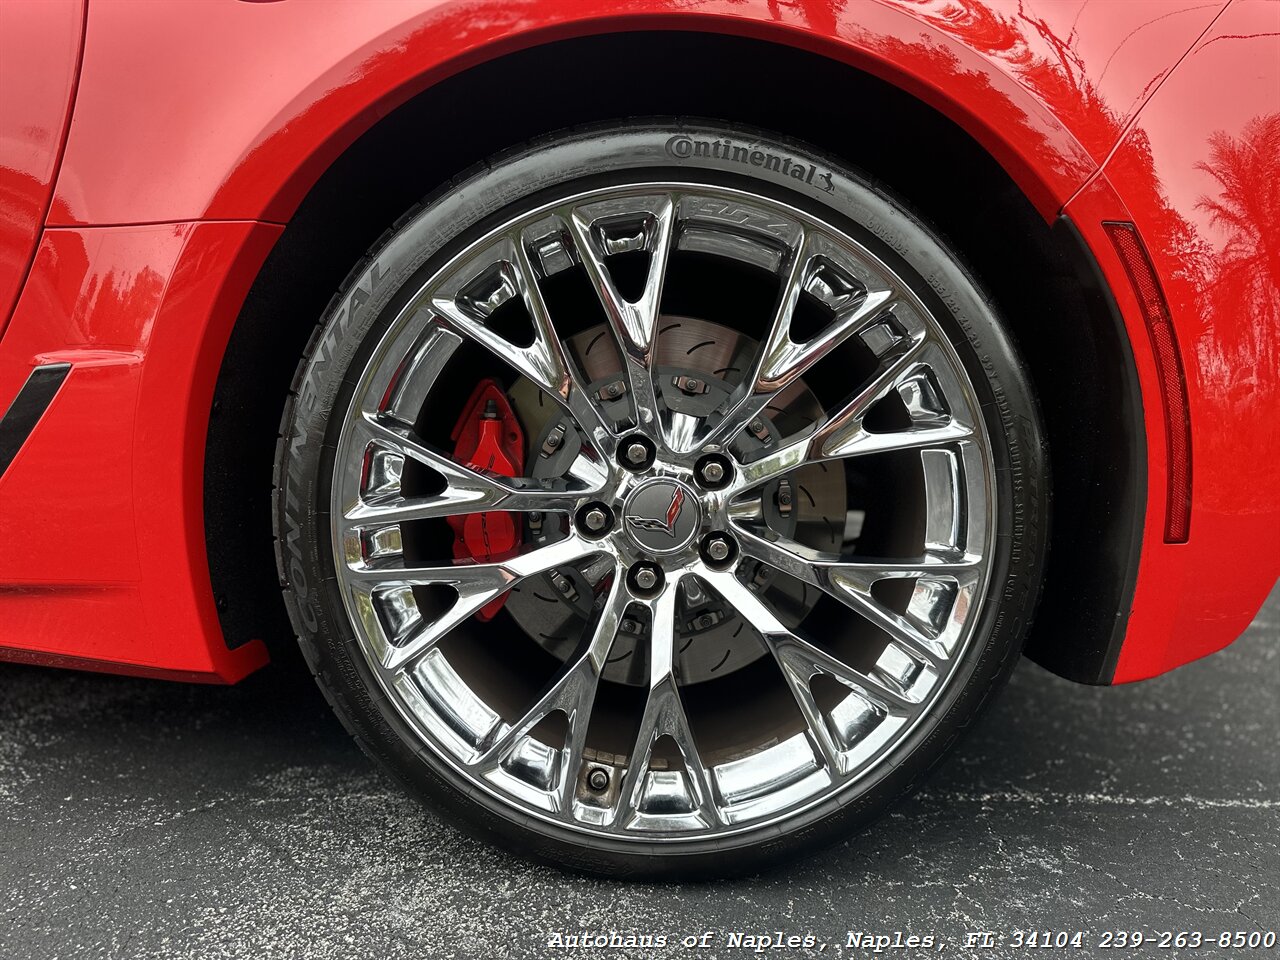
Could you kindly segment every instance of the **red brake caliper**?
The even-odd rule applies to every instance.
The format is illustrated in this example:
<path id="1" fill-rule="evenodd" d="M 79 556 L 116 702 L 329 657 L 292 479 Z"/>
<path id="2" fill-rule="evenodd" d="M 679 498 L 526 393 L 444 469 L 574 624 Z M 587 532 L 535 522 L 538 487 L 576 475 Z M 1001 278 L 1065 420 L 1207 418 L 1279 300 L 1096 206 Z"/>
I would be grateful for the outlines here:
<path id="1" fill-rule="evenodd" d="M 524 440 L 523 431 L 498 381 L 488 378 L 478 384 L 451 434 L 455 460 L 471 467 L 511 477 L 519 476 L 523 472 Z M 453 550 L 455 558 L 487 562 L 505 560 L 514 553 L 519 541 L 516 517 L 510 513 L 496 511 L 448 517 L 448 522 L 455 535 Z M 481 621 L 489 621 L 500 610 L 506 599 L 506 594 L 481 608 L 477 616 Z"/>

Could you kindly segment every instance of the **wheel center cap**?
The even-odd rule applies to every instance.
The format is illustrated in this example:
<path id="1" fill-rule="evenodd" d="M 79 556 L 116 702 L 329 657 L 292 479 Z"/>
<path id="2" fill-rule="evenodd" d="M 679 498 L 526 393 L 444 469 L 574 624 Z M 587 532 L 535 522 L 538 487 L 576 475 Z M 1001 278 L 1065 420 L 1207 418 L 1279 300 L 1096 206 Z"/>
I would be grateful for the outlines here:
<path id="1" fill-rule="evenodd" d="M 641 548 L 655 554 L 668 554 L 682 549 L 694 538 L 699 527 L 700 508 L 695 492 L 683 483 L 672 479 L 660 478 L 641 484 L 625 501 L 622 514 L 624 527 L 629 535 Z"/>

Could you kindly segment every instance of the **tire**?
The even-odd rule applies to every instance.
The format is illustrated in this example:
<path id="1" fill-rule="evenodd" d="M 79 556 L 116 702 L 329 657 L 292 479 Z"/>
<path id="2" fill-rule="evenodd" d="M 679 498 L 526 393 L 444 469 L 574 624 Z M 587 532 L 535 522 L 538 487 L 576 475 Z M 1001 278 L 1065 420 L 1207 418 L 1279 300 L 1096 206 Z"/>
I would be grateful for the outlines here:
<path id="1" fill-rule="evenodd" d="M 533 858 L 587 872 L 638 878 L 685 878 L 732 875 L 765 867 L 841 841 L 915 790 L 1006 680 L 1016 661 L 1036 603 L 1047 544 L 1049 489 L 1047 451 L 1032 389 L 999 313 L 951 249 L 902 203 L 841 161 L 778 135 L 708 122 L 654 119 L 566 131 L 505 153 L 446 184 L 399 220 L 352 271 L 324 313 L 303 357 L 281 425 L 274 493 L 278 563 L 286 603 L 307 662 L 336 713 L 364 751 L 408 789 L 467 831 Z M 968 495 L 967 530 L 985 529 L 980 573 L 957 572 L 954 591 L 974 590 L 953 656 L 940 661 L 924 708 L 905 708 L 894 738 L 843 783 L 829 766 L 827 791 L 772 817 L 713 828 L 732 806 L 720 766 L 714 790 L 684 755 L 667 763 L 676 788 L 679 830 L 626 837 L 546 815 L 471 778 L 444 742 L 455 735 L 422 719 L 381 673 L 368 625 L 352 614 L 353 575 L 337 560 L 336 504 L 346 481 L 345 448 L 369 450 L 348 439 L 354 414 L 405 321 L 404 306 L 443 275 L 490 230 L 553 199 L 634 183 L 696 184 L 708 191 L 737 191 L 787 208 L 845 238 L 909 289 L 910 312 L 926 317 L 949 360 L 935 362 L 928 380 L 945 393 L 948 368 L 973 412 L 966 440 L 936 462 L 961 462 Z M 616 769 L 619 810 L 637 823 L 659 823 L 655 773 L 642 768 L 633 781 Z M 637 536 L 635 499 L 620 503 L 611 537 Z M 514 644 L 516 612 L 504 611 L 482 630 Z M 846 625 L 824 596 L 814 601 L 822 632 Z M 885 470 L 914 470 L 927 454 L 890 452 Z M 560 781 L 570 808 L 583 796 L 576 772 Z M 811 726 L 800 733 L 818 756 L 824 735 Z M 760 595 L 786 587 L 787 576 L 776 576 Z M 773 661 L 762 655 L 752 662 L 763 677 Z M 821 292 L 839 318 L 839 293 Z M 709 504 L 715 493 L 689 487 Z M 888 699 L 883 718 L 897 718 Z M 687 564 L 710 563 L 705 552 Z"/>

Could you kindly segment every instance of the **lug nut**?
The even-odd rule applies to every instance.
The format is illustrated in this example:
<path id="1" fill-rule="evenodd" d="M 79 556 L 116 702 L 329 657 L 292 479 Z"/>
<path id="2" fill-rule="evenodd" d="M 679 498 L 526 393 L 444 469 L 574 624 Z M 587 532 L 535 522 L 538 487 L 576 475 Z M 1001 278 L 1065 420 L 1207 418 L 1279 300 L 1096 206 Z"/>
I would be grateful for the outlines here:
<path id="1" fill-rule="evenodd" d="M 628 578 L 629 585 L 636 594 L 643 595 L 650 595 L 660 588 L 662 584 L 662 572 L 655 564 L 641 561 L 631 567 Z"/>
<path id="2" fill-rule="evenodd" d="M 723 533 L 715 532 L 707 535 L 702 541 L 701 550 L 704 560 L 709 564 L 715 566 L 722 566 L 733 559 L 737 551 L 736 545 L 730 537 Z"/>
<path id="3" fill-rule="evenodd" d="M 725 485 L 730 474 L 731 466 L 726 458 L 718 454 L 710 454 L 700 459 L 695 468 L 696 475 L 701 485 L 710 489 L 717 489 Z"/>
<path id="4" fill-rule="evenodd" d="M 623 465 L 632 470 L 641 470 L 646 468 L 653 462 L 655 451 L 653 444 L 646 438 L 640 435 L 634 435 L 631 437 L 623 440 L 618 449 L 619 458 Z"/>
<path id="5" fill-rule="evenodd" d="M 603 792 L 608 788 L 610 778 L 608 773 L 604 770 L 600 768 L 595 768 L 588 774 L 587 781 L 588 787 L 593 791 L 598 793 Z"/>
<path id="6" fill-rule="evenodd" d="M 613 513 L 604 503 L 590 503 L 579 509 L 576 515 L 576 521 L 580 529 L 591 535 L 599 535 L 608 531 L 613 523 Z"/>

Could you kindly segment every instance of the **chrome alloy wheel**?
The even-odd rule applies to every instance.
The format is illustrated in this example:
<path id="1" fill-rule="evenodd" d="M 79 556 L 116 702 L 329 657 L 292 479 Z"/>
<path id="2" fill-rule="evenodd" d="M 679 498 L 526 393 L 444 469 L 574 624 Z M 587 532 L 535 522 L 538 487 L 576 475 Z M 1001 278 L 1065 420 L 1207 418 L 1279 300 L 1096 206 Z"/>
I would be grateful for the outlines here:
<path id="1" fill-rule="evenodd" d="M 330 497 L 336 575 L 360 650 L 390 703 L 454 777 L 513 814 L 613 840 L 680 842 L 712 839 L 785 821 L 836 796 L 848 796 L 930 712 L 970 643 L 987 589 L 995 525 L 995 469 L 978 395 L 947 334 L 909 285 L 837 226 L 771 198 L 709 183 L 649 182 L 564 195 L 498 224 L 454 254 L 413 293 L 366 359 L 338 437 Z M 507 477 L 456 461 L 430 427 L 479 355 L 493 360 L 530 441 L 524 477 Z M 672 311 L 673 287 L 700 284 L 698 266 L 717 263 L 767 279 L 774 293 L 738 324 Z M 444 518 L 494 510 L 520 515 L 521 543 L 511 555 L 486 562 L 452 562 L 426 530 Z M 573 276 L 594 291 L 600 322 L 559 310 L 549 288 Z M 504 596 L 508 606 L 489 624 L 476 615 Z M 529 611 L 538 604 L 556 612 L 549 627 Z"/>

